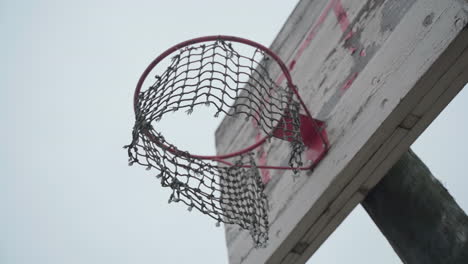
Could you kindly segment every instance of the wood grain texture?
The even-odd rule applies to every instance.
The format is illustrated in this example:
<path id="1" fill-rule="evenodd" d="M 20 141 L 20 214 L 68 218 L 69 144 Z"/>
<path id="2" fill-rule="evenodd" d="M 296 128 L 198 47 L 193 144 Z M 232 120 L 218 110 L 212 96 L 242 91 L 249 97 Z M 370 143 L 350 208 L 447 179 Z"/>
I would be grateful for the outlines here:
<path id="1" fill-rule="evenodd" d="M 443 263 L 468 263 L 468 217 L 444 187 L 431 173 L 421 160 L 410 150 L 401 157 L 398 161 L 362 202 L 363 206 L 387 239 L 403 262 L 412 264 Z"/>
<path id="2" fill-rule="evenodd" d="M 466 6 L 458 0 L 440 1 L 436 0 L 386 1 L 317 0 L 313 1 L 300 1 L 271 47 L 289 66 L 293 65 L 292 76 L 310 110 L 314 116 L 326 122 L 331 148 L 326 157 L 313 172 L 305 172 L 294 178 L 290 172 L 271 171 L 272 180 L 268 184 L 266 190 L 269 200 L 270 241 L 266 249 L 254 249 L 248 232 L 239 231 L 238 227 L 226 226 L 226 237 L 230 263 L 304 263 L 330 234 L 408 148 L 415 139 L 466 83 L 468 74 L 466 51 L 468 39 L 464 30 L 467 22 Z M 217 152 L 222 154 L 252 143 L 256 130 L 249 122 L 226 118 L 221 124 L 216 133 Z M 274 142 L 266 146 L 268 163 L 284 165 L 288 158 L 288 144 L 284 142 Z M 272 68 L 272 76 L 280 74 Z"/>

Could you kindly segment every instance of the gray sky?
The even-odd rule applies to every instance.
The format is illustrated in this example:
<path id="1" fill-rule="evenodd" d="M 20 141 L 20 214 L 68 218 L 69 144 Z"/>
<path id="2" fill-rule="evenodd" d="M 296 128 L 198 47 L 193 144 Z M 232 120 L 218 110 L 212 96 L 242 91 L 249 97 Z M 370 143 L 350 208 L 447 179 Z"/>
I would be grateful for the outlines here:
<path id="1" fill-rule="evenodd" d="M 182 206 L 166 204 L 170 193 L 143 169 L 127 166 L 127 156 L 122 146 L 129 143 L 133 123 L 132 94 L 139 75 L 153 58 L 171 45 L 193 37 L 215 34 L 237 35 L 270 45 L 297 1 L 106 1 L 43 1 L 0 1 L 0 29 L 2 33 L 0 73 L 0 121 L 3 125 L 0 135 L 3 140 L 0 155 L 0 263 L 227 263 L 227 255 L 222 228 L 216 228 L 213 221 L 195 212 L 190 213 Z M 468 150 L 468 125 L 464 122 L 467 111 L 468 93 L 465 89 L 414 145 L 414 149 L 449 190 L 464 209 L 468 209 L 468 196 L 465 192 Z M 314 263 L 399 263 L 398 259 L 364 211 L 359 206 L 310 260 Z M 213 133 L 218 123 L 200 120 L 195 124 L 206 129 L 196 132 L 197 140 L 190 149 L 214 149 Z M 186 128 L 179 123 L 168 124 L 181 132 Z"/>

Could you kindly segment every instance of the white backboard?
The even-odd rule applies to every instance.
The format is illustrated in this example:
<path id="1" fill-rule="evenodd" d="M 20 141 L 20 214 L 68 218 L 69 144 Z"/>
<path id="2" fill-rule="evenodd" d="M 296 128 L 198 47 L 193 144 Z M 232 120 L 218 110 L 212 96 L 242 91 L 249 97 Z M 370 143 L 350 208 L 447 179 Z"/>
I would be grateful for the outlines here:
<path id="1" fill-rule="evenodd" d="M 254 249 L 251 237 L 247 231 L 240 231 L 238 227 L 226 225 L 226 237 L 230 263 L 304 263 L 383 176 L 423 131 L 468 81 L 468 63 L 467 2 L 462 0 L 373 0 L 317 0 L 313 1 L 301 0 L 272 44 L 271 49 L 281 57 L 289 67 L 294 81 L 313 116 L 326 123 L 326 128 L 331 146 L 329 151 L 313 172 L 304 172 L 297 178 L 289 171 L 262 170 L 263 176 L 271 179 L 265 186 L 269 201 L 270 239 L 267 248 Z M 252 127 L 223 121 L 216 133 L 217 154 L 226 153 L 252 139 Z M 266 147 L 265 162 L 287 160 L 289 149 L 271 144 Z"/>

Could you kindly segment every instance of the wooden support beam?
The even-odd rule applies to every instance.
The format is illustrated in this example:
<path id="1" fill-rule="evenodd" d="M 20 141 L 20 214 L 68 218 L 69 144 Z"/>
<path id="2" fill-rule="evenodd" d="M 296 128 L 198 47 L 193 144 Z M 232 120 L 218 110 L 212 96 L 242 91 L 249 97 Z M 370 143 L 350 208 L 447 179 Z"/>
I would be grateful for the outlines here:
<path id="1" fill-rule="evenodd" d="M 367 196 L 362 203 L 363 206 L 404 263 L 412 264 L 451 263 L 468 263 L 468 217 L 441 183 L 432 175 L 430 171 L 414 152 L 409 149 Z M 466 176 L 464 172 L 459 172 L 461 177 Z"/>

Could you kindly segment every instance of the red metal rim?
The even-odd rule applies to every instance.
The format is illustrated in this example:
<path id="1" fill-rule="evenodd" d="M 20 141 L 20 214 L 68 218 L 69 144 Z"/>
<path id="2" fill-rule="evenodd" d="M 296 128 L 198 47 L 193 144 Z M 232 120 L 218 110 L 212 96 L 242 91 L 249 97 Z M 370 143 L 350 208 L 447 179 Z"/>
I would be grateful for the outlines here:
<path id="1" fill-rule="evenodd" d="M 152 61 L 147 67 L 140 77 L 134 93 L 134 111 L 137 112 L 138 96 L 141 91 L 143 83 L 155 66 L 172 53 L 182 48 L 193 44 L 211 41 L 223 40 L 241 43 L 258 48 L 263 51 L 276 61 L 280 67 L 288 84 L 288 88 L 292 90 L 297 97 L 302 107 L 308 116 L 311 117 L 311 115 L 300 96 L 292 81 L 290 73 L 286 65 L 273 51 L 259 43 L 246 39 L 238 37 L 222 35 L 215 35 L 211 36 L 208 36 L 191 39 L 180 43 L 168 49 Z M 235 152 L 221 155 L 199 155 L 189 154 L 190 157 L 199 159 L 212 160 L 221 160 L 231 158 L 252 151 L 264 143 L 270 137 L 265 135 L 261 140 L 250 146 Z M 170 149 L 167 145 L 165 149 Z"/>

